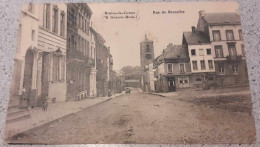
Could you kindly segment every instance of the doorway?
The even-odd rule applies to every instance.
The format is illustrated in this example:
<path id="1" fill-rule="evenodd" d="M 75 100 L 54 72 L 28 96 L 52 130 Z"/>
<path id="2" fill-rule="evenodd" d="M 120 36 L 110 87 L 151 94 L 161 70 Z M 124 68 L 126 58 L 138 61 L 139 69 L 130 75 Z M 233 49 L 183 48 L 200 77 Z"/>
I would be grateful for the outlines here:
<path id="1" fill-rule="evenodd" d="M 175 78 L 169 78 L 168 80 L 169 88 L 170 93 L 171 92 L 176 91 L 176 89 Z"/>
<path id="2" fill-rule="evenodd" d="M 32 88 L 32 76 L 33 70 L 34 56 L 34 52 L 33 54 L 32 50 L 28 49 L 25 56 L 24 74 L 23 85 L 23 98 L 21 99 L 21 103 L 24 107 L 25 105 L 27 106 L 31 106 L 29 105 L 33 102 L 33 98 L 31 94 Z"/>

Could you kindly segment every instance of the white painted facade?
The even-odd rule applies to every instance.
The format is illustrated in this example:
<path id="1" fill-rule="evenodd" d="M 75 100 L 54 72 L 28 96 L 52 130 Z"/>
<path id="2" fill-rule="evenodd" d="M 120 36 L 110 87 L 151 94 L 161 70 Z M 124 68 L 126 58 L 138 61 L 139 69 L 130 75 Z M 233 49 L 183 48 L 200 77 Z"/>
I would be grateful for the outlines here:
<path id="1" fill-rule="evenodd" d="M 27 50 L 32 50 L 34 54 L 35 53 L 37 49 L 37 43 L 38 35 L 37 37 L 39 20 L 38 17 L 38 5 L 36 5 L 26 4 L 22 6 L 22 9 L 20 15 L 20 20 L 18 33 L 16 50 L 15 61 L 14 73 L 13 77 L 13 81 L 11 85 L 11 94 L 14 95 L 21 95 L 23 90 L 24 75 L 25 57 Z M 35 70 L 33 70 L 32 77 L 31 89 L 36 89 L 36 74 L 37 74 Z M 34 56 L 34 63 L 37 61 L 37 56 Z M 34 64 L 33 65 L 33 69 L 37 68 L 36 64 Z M 19 82 L 16 81 L 18 80 Z"/>
<path id="2" fill-rule="evenodd" d="M 47 28 L 44 24 L 46 22 L 46 18 L 44 18 L 45 13 L 44 10 L 46 8 L 47 4 L 39 4 L 39 22 L 38 45 L 38 55 L 39 53 L 38 62 L 38 91 L 37 95 L 40 96 L 42 92 L 41 87 L 44 81 L 41 81 L 42 74 L 43 70 L 41 67 L 44 61 L 43 60 L 43 56 L 44 52 L 49 53 L 47 56 L 49 56 L 48 62 L 49 64 L 48 83 L 49 81 L 48 90 L 48 97 L 51 98 L 56 98 L 56 101 L 65 101 L 66 99 L 66 50 L 67 22 L 67 8 L 66 4 L 49 4 L 50 8 L 50 14 L 49 25 L 51 25 Z M 58 50 L 62 51 L 61 52 L 62 57 L 61 55 L 58 65 L 54 65 L 54 60 L 55 56 L 54 52 Z M 57 22 L 57 32 L 54 32 L 54 21 L 53 17 L 54 9 L 56 8 L 58 17 Z M 58 68 L 59 75 L 58 73 L 58 78 L 55 80 L 53 76 L 53 66 L 57 66 L 59 69 Z M 61 29 L 61 15 L 64 15 L 64 30 Z M 62 30 L 63 34 L 61 35 Z"/>
<path id="3" fill-rule="evenodd" d="M 92 53 L 91 57 L 92 57 L 93 60 L 94 58 L 95 66 L 91 69 L 90 80 L 90 96 L 92 97 L 96 97 L 97 95 L 96 77 L 97 70 L 96 65 L 97 64 L 96 61 L 96 40 L 95 31 L 94 33 L 91 29 L 90 32 L 90 49 Z M 91 27 L 95 30 L 96 30 L 93 24 L 93 22 L 91 22 Z"/>
<path id="4" fill-rule="evenodd" d="M 211 46 L 213 53 L 212 51 L 214 58 L 215 56 L 215 60 L 225 60 L 226 58 L 229 54 L 228 47 L 227 43 L 231 42 L 235 42 L 236 49 L 237 55 L 240 55 L 245 56 L 245 55 L 242 50 L 242 46 L 244 45 L 243 39 L 241 39 L 239 34 L 239 30 L 243 30 L 242 29 L 241 25 L 220 25 L 216 26 L 214 25 L 210 25 L 209 27 L 209 31 Z M 215 46 L 217 45 L 221 45 L 223 49 L 223 58 L 216 58 L 215 50 Z M 213 39 L 213 35 L 212 31 L 217 31 L 215 30 L 220 31 L 221 40 L 219 41 L 214 41 Z M 232 30 L 234 35 L 234 40 L 227 40 L 226 31 L 227 30 Z M 244 58 L 245 60 L 245 57 Z"/>
<path id="5" fill-rule="evenodd" d="M 155 81 L 157 81 L 157 79 L 155 79 L 155 77 L 154 73 L 156 69 L 153 69 L 153 63 L 151 63 L 147 66 L 149 66 L 149 78 L 150 82 L 149 80 L 150 84 L 150 89 L 151 91 L 155 91 Z"/>
<path id="6" fill-rule="evenodd" d="M 189 57 L 190 57 L 191 71 L 193 73 L 210 72 L 215 72 L 215 68 L 213 55 L 214 49 L 213 51 L 210 44 L 203 44 L 201 45 L 188 45 Z M 205 65 L 205 66 L 204 70 L 201 65 L 201 61 L 204 61 Z M 195 50 L 195 55 L 192 54 L 192 50 L 194 52 Z M 209 50 L 210 50 L 210 54 L 206 51 Z M 194 65 L 194 63 L 195 62 L 198 64 Z M 212 66 L 210 65 L 208 65 L 212 63 Z M 196 67 L 193 67 L 197 65 L 197 69 Z M 209 63 L 210 61 L 211 63 Z"/>

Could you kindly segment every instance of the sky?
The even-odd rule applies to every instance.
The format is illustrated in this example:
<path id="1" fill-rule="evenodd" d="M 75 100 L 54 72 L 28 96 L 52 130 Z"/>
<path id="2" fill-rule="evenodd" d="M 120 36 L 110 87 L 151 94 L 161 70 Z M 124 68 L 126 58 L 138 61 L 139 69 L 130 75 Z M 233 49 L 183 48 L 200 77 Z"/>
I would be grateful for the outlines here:
<path id="1" fill-rule="evenodd" d="M 97 32 L 101 34 L 106 41 L 105 45 L 110 47 L 110 51 L 113 57 L 114 65 L 114 70 L 119 70 L 125 66 L 140 66 L 140 42 L 144 40 L 146 34 L 148 38 L 153 41 L 154 47 L 155 57 L 159 56 L 164 48 L 165 49 L 169 43 L 173 43 L 174 45 L 178 45 L 182 43 L 182 34 L 186 31 L 191 31 L 191 26 L 197 26 L 198 19 L 200 10 L 204 10 L 206 13 L 225 12 L 237 12 L 239 8 L 238 4 L 235 2 L 154 2 L 150 3 L 88 3 L 89 6 L 93 13 L 91 19 Z M 105 19 L 105 16 L 119 16 L 117 15 L 105 15 L 105 12 L 136 12 L 139 18 L 133 19 Z M 164 11 L 168 12 L 168 10 L 173 11 L 185 11 L 181 14 L 170 14 L 166 13 L 154 14 L 153 11 L 160 12 Z"/>

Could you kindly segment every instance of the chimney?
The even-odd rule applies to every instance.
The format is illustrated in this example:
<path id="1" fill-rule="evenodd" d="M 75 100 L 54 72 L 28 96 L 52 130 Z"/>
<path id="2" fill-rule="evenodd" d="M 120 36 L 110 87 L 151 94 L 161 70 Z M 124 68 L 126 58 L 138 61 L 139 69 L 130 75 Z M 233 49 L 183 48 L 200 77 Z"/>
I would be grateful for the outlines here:
<path id="1" fill-rule="evenodd" d="M 199 16 L 202 17 L 206 16 L 205 15 L 205 10 L 200 10 L 199 12 Z"/>
<path id="2" fill-rule="evenodd" d="M 192 28 L 192 33 L 195 33 L 196 29 L 195 26 L 190 27 Z"/>
<path id="3" fill-rule="evenodd" d="M 169 43 L 168 47 L 173 47 L 173 43 Z"/>

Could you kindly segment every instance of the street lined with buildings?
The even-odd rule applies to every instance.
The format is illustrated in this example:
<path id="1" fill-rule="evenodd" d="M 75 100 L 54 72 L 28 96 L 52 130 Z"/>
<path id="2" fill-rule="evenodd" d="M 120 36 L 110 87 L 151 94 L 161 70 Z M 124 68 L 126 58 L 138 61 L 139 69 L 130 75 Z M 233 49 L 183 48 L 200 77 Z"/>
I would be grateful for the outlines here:
<path id="1" fill-rule="evenodd" d="M 74 114 L 50 124 L 41 126 L 42 127 L 21 134 L 12 138 L 11 143 L 20 143 L 61 144 L 79 144 L 86 143 L 93 144 L 97 143 L 104 144 L 138 143 L 159 144 L 170 144 L 174 142 L 176 144 L 200 144 L 223 143 L 253 143 L 255 140 L 254 121 L 250 114 L 252 105 L 249 98 L 250 94 L 245 92 L 240 100 L 241 106 L 237 106 L 237 108 L 246 106 L 249 112 L 244 112 L 239 109 L 227 109 L 224 107 L 218 108 L 218 104 L 213 104 L 209 107 L 202 106 L 208 102 L 195 103 L 199 98 L 186 97 L 191 94 L 186 91 L 180 92 L 178 97 L 162 97 L 148 94 L 140 93 L 138 89 L 132 89 L 131 94 L 127 94 L 117 97 Z M 221 91 L 227 95 L 226 100 L 233 100 L 229 96 L 234 94 L 240 89 L 233 89 L 232 94 L 223 89 L 219 91 L 212 91 L 207 96 L 207 100 L 213 99 L 216 94 Z M 194 102 L 189 102 L 186 100 L 197 100 Z M 203 90 L 196 94 L 202 94 Z"/>
<path id="2" fill-rule="evenodd" d="M 23 5 L 20 17 L 19 31 L 17 45 L 13 77 L 13 81 L 11 85 L 11 91 L 9 103 L 9 109 L 13 109 L 7 115 L 7 122 L 14 122 L 18 120 L 25 119 L 30 117 L 30 113 L 24 109 L 29 110 L 36 107 L 42 107 L 50 103 L 78 101 L 88 98 L 105 97 L 120 93 L 124 90 L 123 75 L 120 71 L 114 71 L 113 66 L 113 57 L 110 53 L 110 47 L 105 45 L 105 40 L 100 33 L 96 30 L 95 26 L 91 20 L 92 12 L 88 5 L 84 3 L 56 4 L 31 4 Z"/>
<path id="3" fill-rule="evenodd" d="M 149 40 L 145 35 L 145 39 L 140 43 L 141 59 L 141 67 L 143 72 L 142 83 L 142 88 L 144 91 L 167 92 L 175 91 L 178 89 L 191 87 L 196 88 L 201 87 L 206 90 L 212 87 L 220 87 L 227 86 L 229 87 L 241 85 L 249 85 L 248 80 L 245 52 L 240 16 L 238 13 L 207 13 L 202 9 L 199 13 L 197 27 L 191 26 L 191 32 L 183 32 L 181 45 L 174 45 L 171 43 L 163 50 L 162 54 L 157 57 L 154 57 L 154 45 L 152 40 Z"/>
<path id="4" fill-rule="evenodd" d="M 140 43 L 140 54 L 134 56 L 140 58 L 140 66 L 126 66 L 119 70 L 115 70 L 113 56 L 105 37 L 97 29 L 91 17 L 94 13 L 86 3 L 51 4 L 30 4 L 23 5 L 20 18 L 19 30 L 13 77 L 6 121 L 6 138 L 9 143 L 17 143 L 67 144 L 75 143 L 182 143 L 186 144 L 193 143 L 255 143 L 254 119 L 252 115 L 252 106 L 250 95 L 244 44 L 239 13 L 208 13 L 203 10 L 199 11 L 197 26 L 190 26 L 191 30 L 182 32 L 182 44 L 169 43 L 159 56 L 155 56 L 155 50 L 162 50 L 154 47 L 157 42 L 144 33 L 144 40 L 136 43 Z"/>

